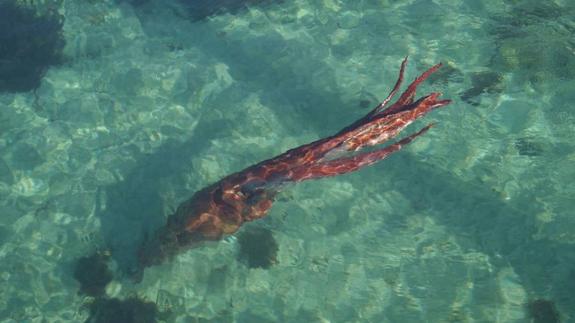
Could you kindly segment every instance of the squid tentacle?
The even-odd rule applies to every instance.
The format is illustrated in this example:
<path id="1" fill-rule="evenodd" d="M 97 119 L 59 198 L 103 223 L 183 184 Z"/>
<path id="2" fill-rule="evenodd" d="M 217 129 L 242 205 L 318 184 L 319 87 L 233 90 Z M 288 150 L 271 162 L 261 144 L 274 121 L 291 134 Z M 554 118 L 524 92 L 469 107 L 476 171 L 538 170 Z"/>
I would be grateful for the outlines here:
<path id="1" fill-rule="evenodd" d="M 298 182 L 308 179 L 333 176 L 339 175 L 355 171 L 359 169 L 373 164 L 385 158 L 391 154 L 401 149 L 406 145 L 413 141 L 417 137 L 428 131 L 434 124 L 429 124 L 417 132 L 410 135 L 389 146 L 372 151 L 359 154 L 353 156 L 330 160 L 325 162 L 318 163 L 310 167 L 298 167 L 289 172 L 288 176 L 291 181 Z"/>
<path id="2" fill-rule="evenodd" d="M 378 145 L 394 137 L 412 122 L 434 109 L 449 104 L 452 100 L 439 100 L 440 93 L 435 92 L 421 98 L 414 102 L 413 100 L 418 85 L 420 84 L 441 67 L 441 63 L 433 66 L 416 78 L 408 87 L 394 104 L 386 108 L 389 102 L 398 91 L 401 85 L 407 61 L 407 56 L 402 62 L 397 82 L 386 99 L 365 116 L 332 136 L 291 150 L 277 157 L 285 166 L 280 172 L 285 181 L 298 181 L 346 173 L 374 163 L 374 162 L 365 162 L 380 155 L 379 161 L 398 149 L 393 148 L 398 146 L 391 145 L 389 149 L 385 148 L 369 153 L 345 157 L 346 153 L 357 151 L 365 147 Z M 409 138 L 408 142 L 398 141 L 400 147 L 410 142 L 418 136 L 426 132 L 431 127 L 429 125 Z M 266 167 L 273 168 L 273 161 L 263 161 Z M 333 169 L 338 169 L 343 172 L 338 173 Z M 358 165 L 352 166 L 355 161 Z M 382 153 L 388 151 L 387 155 Z"/>

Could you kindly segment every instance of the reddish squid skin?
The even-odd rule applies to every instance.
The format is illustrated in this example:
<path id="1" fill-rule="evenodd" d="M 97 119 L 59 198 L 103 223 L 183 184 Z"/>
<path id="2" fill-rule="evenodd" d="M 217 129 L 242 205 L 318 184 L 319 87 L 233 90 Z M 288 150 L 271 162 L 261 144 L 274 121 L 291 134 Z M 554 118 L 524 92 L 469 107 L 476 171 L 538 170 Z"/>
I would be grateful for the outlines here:
<path id="1" fill-rule="evenodd" d="M 395 103 L 388 105 L 402 84 L 407 58 L 402 62 L 397 82 L 387 98 L 365 116 L 332 136 L 306 144 L 232 174 L 197 192 L 188 200 L 180 205 L 174 214 L 168 217 L 167 225 L 159 229 L 151 238 L 146 240 L 139 251 L 139 261 L 142 268 L 158 264 L 204 241 L 218 240 L 237 231 L 243 223 L 264 217 L 272 206 L 275 196 L 284 183 L 315 179 L 348 173 L 372 164 L 399 150 L 404 146 L 431 128 L 432 124 L 388 146 L 367 152 L 357 152 L 363 148 L 381 144 L 393 138 L 411 123 L 434 109 L 449 104 L 451 100 L 439 100 L 440 93 L 432 93 L 414 101 L 416 87 L 439 68 L 441 64 L 433 66 L 414 80 Z"/>

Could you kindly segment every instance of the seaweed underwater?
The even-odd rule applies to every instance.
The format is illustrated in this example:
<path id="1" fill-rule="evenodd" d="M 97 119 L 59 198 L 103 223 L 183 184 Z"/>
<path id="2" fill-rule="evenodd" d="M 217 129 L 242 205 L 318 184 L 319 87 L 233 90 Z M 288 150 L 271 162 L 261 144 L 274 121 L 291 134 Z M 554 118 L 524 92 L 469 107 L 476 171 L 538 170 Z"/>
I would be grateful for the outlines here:
<path id="1" fill-rule="evenodd" d="M 90 323 L 131 323 L 158 322 L 158 319 L 167 319 L 171 313 L 160 311 L 155 303 L 144 299 L 135 295 L 132 295 L 124 299 L 109 297 L 106 293 L 106 287 L 112 281 L 113 277 L 112 271 L 108 268 L 108 254 L 103 251 L 98 251 L 89 256 L 78 258 L 74 266 L 74 277 L 80 285 L 79 293 L 88 297 L 82 307 L 82 309 L 87 311 L 88 315 L 85 322 Z"/>
<path id="2" fill-rule="evenodd" d="M 62 33 L 63 17 L 57 13 L 49 12 L 40 15 L 34 10 L 12 0 L 1 0 L 0 6 L 0 92 L 23 92 L 36 89 L 49 66 L 61 63 L 63 59 L 62 53 L 65 43 Z"/>
<path id="3" fill-rule="evenodd" d="M 440 93 L 432 93 L 415 101 L 415 93 L 418 85 L 440 68 L 441 64 L 433 66 L 414 80 L 394 104 L 388 105 L 393 97 L 397 94 L 402 83 L 407 62 L 407 57 L 401 64 L 398 80 L 387 98 L 365 116 L 333 135 L 293 149 L 228 176 L 196 193 L 177 208 L 176 212 L 168 217 L 167 224 L 156 231 L 154 235 L 144 241 L 138 253 L 139 265 L 139 274 L 147 267 L 160 264 L 176 255 L 200 244 L 205 241 L 215 241 L 234 233 L 245 223 L 264 217 L 271 208 L 277 193 L 288 183 L 333 176 L 352 172 L 373 164 L 399 150 L 430 129 L 433 124 L 429 124 L 420 130 L 388 146 L 365 152 L 356 153 L 361 149 L 381 144 L 397 136 L 405 127 L 434 109 L 447 105 L 452 101 L 439 99 Z"/>

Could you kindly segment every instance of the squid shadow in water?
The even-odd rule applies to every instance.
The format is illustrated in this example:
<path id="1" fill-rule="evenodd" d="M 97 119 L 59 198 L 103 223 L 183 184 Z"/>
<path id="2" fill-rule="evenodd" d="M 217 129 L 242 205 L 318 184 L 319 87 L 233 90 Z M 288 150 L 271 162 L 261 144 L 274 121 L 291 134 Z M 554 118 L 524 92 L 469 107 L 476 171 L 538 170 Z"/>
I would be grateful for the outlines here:
<path id="1" fill-rule="evenodd" d="M 139 161 L 133 167 L 131 172 L 122 182 L 100 189 L 100 197 L 96 207 L 96 214 L 101 218 L 101 233 L 106 247 L 110 249 L 113 258 L 117 263 L 121 272 L 126 276 L 133 277 L 137 272 L 137 251 L 147 234 L 165 222 L 164 213 L 166 213 L 161 193 L 162 181 L 168 181 L 182 187 L 186 184 L 178 182 L 178 178 L 186 178 L 182 174 L 189 172 L 191 161 L 194 155 L 200 154 L 203 149 L 202 141 L 195 136 L 185 142 L 169 141 L 153 154 L 141 154 L 135 158 Z"/>

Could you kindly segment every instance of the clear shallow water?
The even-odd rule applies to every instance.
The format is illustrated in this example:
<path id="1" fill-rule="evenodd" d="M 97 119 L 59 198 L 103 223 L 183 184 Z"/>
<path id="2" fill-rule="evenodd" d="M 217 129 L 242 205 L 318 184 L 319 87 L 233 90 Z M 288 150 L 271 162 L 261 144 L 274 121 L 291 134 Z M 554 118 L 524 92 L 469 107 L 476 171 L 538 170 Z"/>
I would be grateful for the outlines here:
<path id="1" fill-rule="evenodd" d="M 485 1 L 477 5 L 461 1 L 285 1 L 194 22 L 185 19 L 176 5 L 153 1 L 139 8 L 110 1 L 66 1 L 59 6 L 65 17 L 66 63 L 50 69 L 35 93 L 0 94 L 0 318 L 5 322 L 78 322 L 88 318 L 81 305 L 90 300 L 78 294 L 79 286 L 72 276 L 77 259 L 98 250 L 109 250 L 115 279 L 107 288 L 108 297 L 124 298 L 136 294 L 166 309 L 170 302 L 173 313 L 167 321 L 186 322 L 202 319 L 215 322 L 528 322 L 545 317 L 545 304 L 552 304 L 564 323 L 573 320 L 575 277 L 574 162 L 573 144 L 575 113 L 572 106 L 575 70 L 575 6 L 567 1 Z M 160 226 L 175 207 L 197 190 L 231 172 L 336 131 L 365 114 L 376 101 L 385 97 L 395 81 L 400 60 L 409 54 L 408 80 L 440 60 L 446 65 L 440 74 L 422 86 L 419 93 L 439 90 L 455 102 L 412 127 L 436 120 L 438 126 L 405 150 L 371 168 L 353 174 L 291 186 L 284 192 L 267 219 L 249 224 L 271 230 L 278 245 L 277 263 L 268 269 L 251 269 L 238 259 L 238 240 L 234 239 L 190 251 L 168 264 L 148 269 L 141 283 L 135 284 L 123 275 L 133 265 L 135 251 L 145 232 Z"/>

